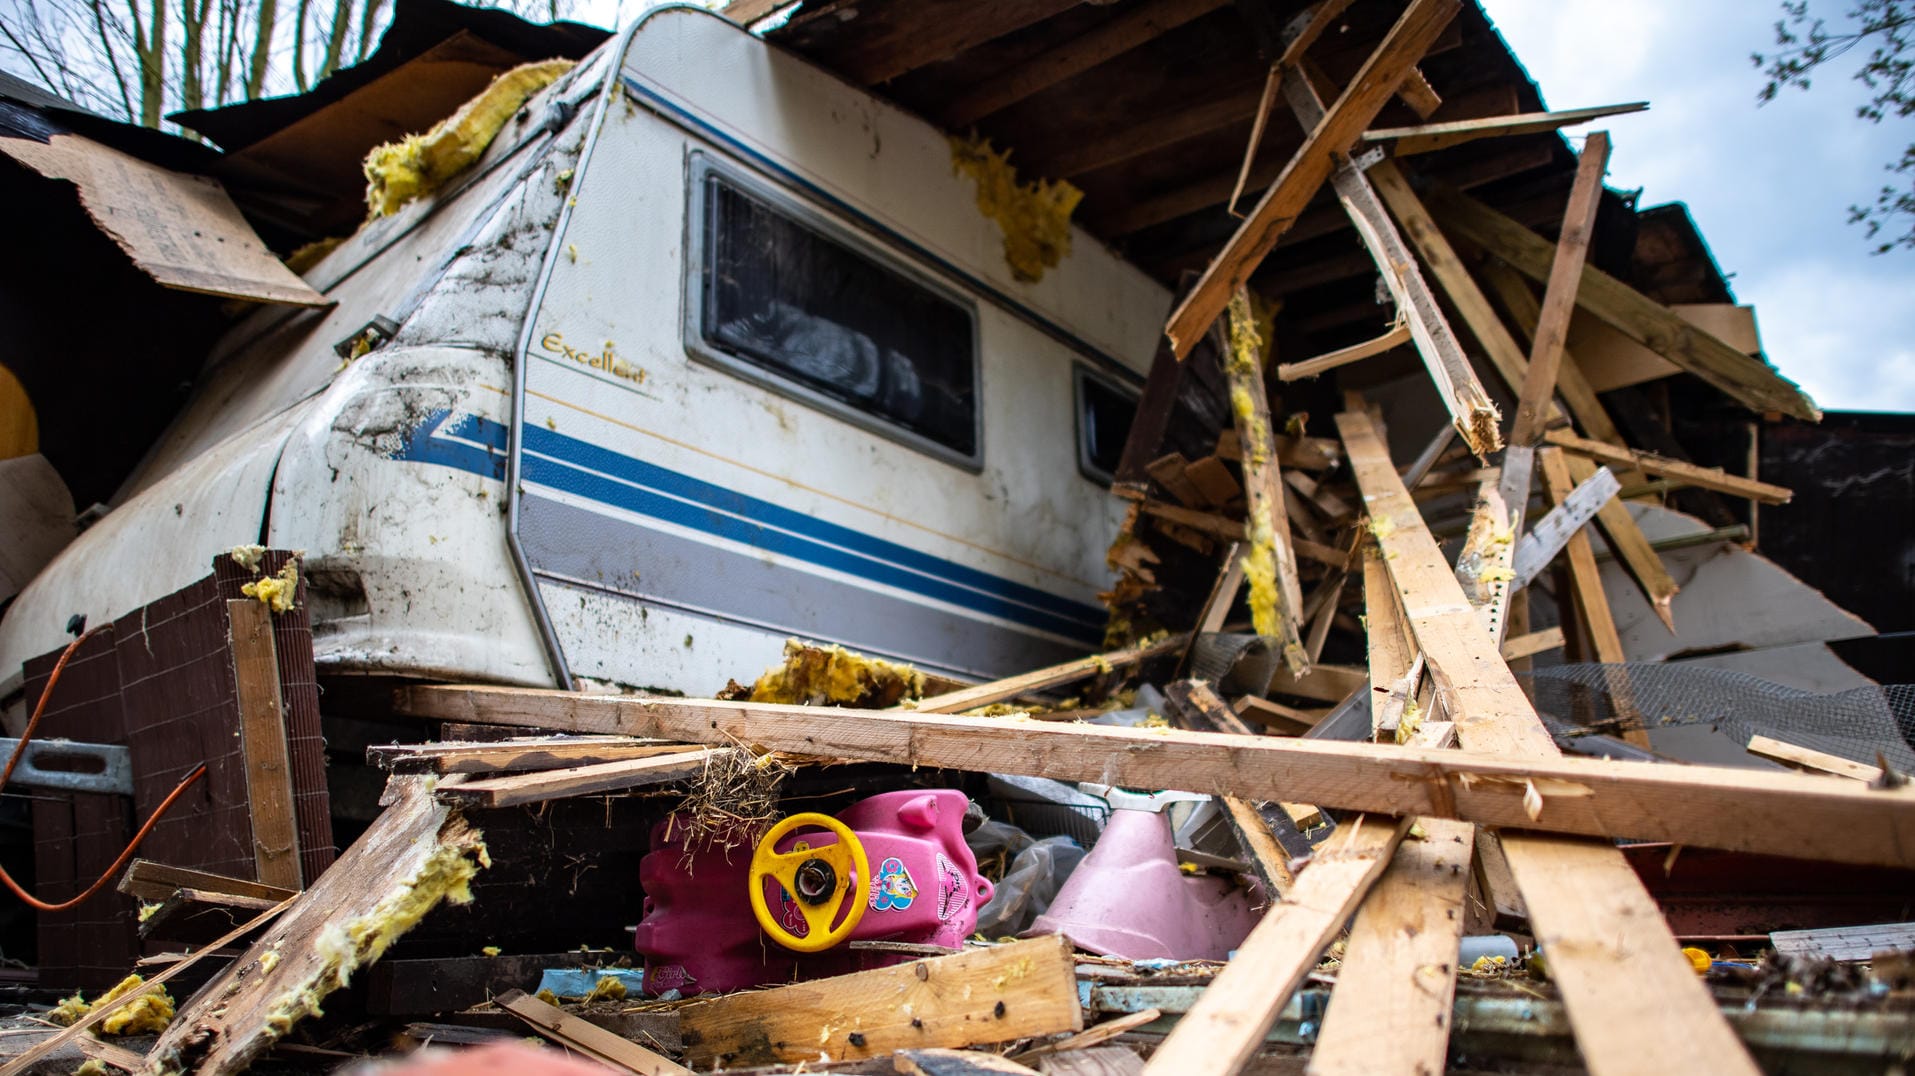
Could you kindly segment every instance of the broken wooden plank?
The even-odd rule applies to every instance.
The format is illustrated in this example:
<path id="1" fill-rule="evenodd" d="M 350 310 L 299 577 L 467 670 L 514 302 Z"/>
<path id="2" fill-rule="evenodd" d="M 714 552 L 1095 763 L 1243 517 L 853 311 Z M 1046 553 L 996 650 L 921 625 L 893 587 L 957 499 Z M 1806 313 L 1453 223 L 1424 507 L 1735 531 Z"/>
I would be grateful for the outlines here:
<path id="1" fill-rule="evenodd" d="M 1876 865 L 1915 866 L 1915 848 L 1896 834 L 1915 830 L 1915 787 L 1879 791 L 1797 774 L 1698 765 L 1681 767 L 1547 754 L 1444 752 L 1338 741 L 1012 721 L 1003 719 L 669 698 L 623 697 L 508 687 L 410 686 L 395 693 L 398 709 L 418 716 L 602 733 L 645 735 L 854 760 L 1099 782 L 1137 789 L 1189 789 L 1255 799 L 1282 797 L 1353 810 L 1456 818 L 1481 824 L 1608 837 L 1620 836 Z M 1487 650 L 1501 677 L 1445 689 L 1452 699 L 1500 701 L 1521 717 L 1535 714 L 1499 657 Z M 1457 590 L 1469 637 L 1442 651 L 1419 633 L 1425 653 L 1451 655 L 1457 645 L 1475 652 L 1487 647 L 1487 635 Z M 1412 624 L 1430 631 L 1429 610 L 1419 601 L 1408 608 Z M 1545 805 L 1538 815 L 1523 805 L 1532 784 Z M 1452 660 L 1452 678 L 1476 667 Z M 1534 741 L 1552 743 L 1537 721 Z"/>
<path id="2" fill-rule="evenodd" d="M 1370 129 L 1361 138 L 1367 144 L 1388 144 L 1393 155 L 1398 158 L 1435 151 L 1485 138 L 1518 136 L 1553 131 L 1608 117 L 1648 110 L 1648 101 L 1607 106 L 1496 116 L 1406 127 Z"/>
<path id="3" fill-rule="evenodd" d="M 1411 341 L 1412 333 L 1406 320 L 1398 320 L 1392 327 L 1380 336 L 1324 354 L 1302 362 L 1280 364 L 1275 371 L 1279 380 L 1286 382 L 1315 377 L 1330 370 L 1389 351 Z"/>
<path id="4" fill-rule="evenodd" d="M 1565 641 L 1563 629 L 1559 626 L 1510 638 L 1502 644 L 1500 652 L 1505 660 L 1511 662 L 1562 647 Z"/>
<path id="5" fill-rule="evenodd" d="M 1584 438 L 1562 430 L 1551 430 L 1545 436 L 1546 441 L 1581 456 L 1617 467 L 1638 470 L 1644 473 L 1678 479 L 1691 486 L 1750 499 L 1762 504 L 1787 504 L 1792 497 L 1791 489 L 1731 474 L 1719 468 L 1707 468 L 1691 463 L 1666 458 L 1650 453 Z"/>
<path id="6" fill-rule="evenodd" d="M 1565 347 L 1556 387 L 1564 405 L 1584 432 L 1594 438 L 1616 444 L 1624 443 L 1623 437 L 1581 368 L 1578 356 Z M 1504 263 L 1494 259 L 1486 259 L 1477 266 L 1477 274 L 1509 315 L 1519 331 L 1532 336 L 1541 314 L 1541 306 L 1528 281 Z"/>
<path id="7" fill-rule="evenodd" d="M 1293 735 L 1306 732 L 1317 724 L 1324 711 L 1308 711 L 1290 707 L 1252 694 L 1245 694 L 1238 697 L 1231 705 L 1232 711 L 1241 719 Z"/>
<path id="8" fill-rule="evenodd" d="M 1804 392 L 1759 360 L 1751 358 L 1597 268 L 1585 264 L 1578 290 L 1579 306 L 1757 412 L 1776 411 L 1810 421 L 1819 421 L 1821 412 Z M 1443 226 L 1475 242 L 1534 280 L 1546 280 L 1554 257 L 1553 245 L 1531 230 L 1462 193 L 1435 186 L 1425 194 L 1425 203 Z"/>
<path id="9" fill-rule="evenodd" d="M 664 755 L 475 780 L 441 786 L 436 795 L 442 802 L 470 807 L 494 808 L 544 802 L 580 796 L 618 792 L 691 779 L 702 773 L 723 748 L 706 748 Z"/>
<path id="10" fill-rule="evenodd" d="M 1275 639 L 1285 668 L 1301 675 L 1311 666 L 1301 636 L 1302 602 L 1294 551 L 1291 547 L 1291 518 L 1285 502 L 1283 475 L 1273 441 L 1274 431 L 1265 387 L 1263 355 L 1247 292 L 1240 289 L 1230 300 L 1228 345 L 1224 367 L 1229 386 L 1234 422 L 1243 451 L 1242 470 L 1247 507 L 1244 564 L 1254 629 L 1260 634 Z"/>
<path id="11" fill-rule="evenodd" d="M 941 109 L 945 129 L 959 130 L 1128 51 L 1224 5 L 1228 0 L 1154 0 L 1117 10 L 1109 20 L 986 80 L 978 80 Z"/>
<path id="12" fill-rule="evenodd" d="M 1243 523 L 1216 513 L 1190 509 L 1155 501 L 1146 500 L 1137 503 L 1142 513 L 1234 542 L 1242 541 L 1245 535 L 1245 528 Z"/>
<path id="13" fill-rule="evenodd" d="M 1363 816 L 1354 819 L 1320 848 L 1289 894 L 1271 908 L 1150 1059 L 1145 1072 L 1179 1076 L 1195 1072 L 1237 1072 L 1259 1047 L 1299 983 L 1387 865 L 1410 824 L 1409 820 Z"/>
<path id="14" fill-rule="evenodd" d="M 1460 940 L 1463 933 L 1463 904 L 1476 828 L 1465 823 L 1423 818 L 1396 850 L 1387 868 L 1357 910 L 1337 976 L 1337 981 L 1309 1065 L 1312 1074 L 1436 1073 L 1445 1071 Z"/>
<path id="15" fill-rule="evenodd" d="M 1513 418 L 1510 442 L 1513 446 L 1533 446 L 1546 428 L 1548 405 L 1554 396 L 1570 317 L 1575 309 L 1577 289 L 1593 235 L 1611 145 L 1605 132 L 1592 132 L 1584 144 L 1565 213 L 1531 347 L 1528 365 Z M 1504 502 L 1519 513 L 1529 490 L 1526 483 L 1520 491 L 1503 487 Z"/>
<path id="16" fill-rule="evenodd" d="M 1251 856 L 1251 865 L 1268 894 L 1277 895 L 1289 892 L 1296 882 L 1289 864 L 1289 857 L 1263 817 L 1258 803 L 1241 797 L 1226 796 L 1221 798 L 1227 821 L 1244 849 Z M 1246 736 L 1251 732 L 1237 713 L 1227 706 L 1208 684 L 1200 681 L 1178 681 L 1166 686 L 1167 698 L 1186 714 L 1192 728 L 1206 728 Z"/>
<path id="17" fill-rule="evenodd" d="M 243 759 L 256 874 L 260 883 L 297 891 L 302 883 L 291 770 L 270 610 L 263 601 L 245 598 L 228 601 L 229 634 L 234 666 L 236 703 L 239 713 L 239 737 Z"/>
<path id="18" fill-rule="evenodd" d="M 1363 575 L 1372 739 L 1392 743 L 1405 706 L 1414 696 L 1418 671 L 1413 672 L 1415 651 L 1409 630 L 1381 554 L 1374 544 L 1366 543 L 1363 550 Z"/>
<path id="19" fill-rule="evenodd" d="M 1232 294 L 1247 283 L 1251 274 L 1328 179 L 1338 158 L 1355 142 L 1459 8 L 1459 0 L 1414 0 L 1307 138 L 1276 181 L 1266 191 L 1251 214 L 1214 259 L 1190 294 L 1182 300 L 1166 325 L 1166 334 L 1178 359 L 1184 358 L 1222 313 Z"/>
<path id="20" fill-rule="evenodd" d="M 1453 424 L 1478 456 L 1487 455 L 1500 444 L 1498 409 L 1484 390 L 1415 259 L 1366 174 L 1347 161 L 1337 168 L 1331 183 L 1361 241 L 1369 251 L 1441 399 L 1451 415 Z M 1285 86 L 1286 97 L 1299 120 L 1308 128 L 1321 121 L 1324 110 L 1318 90 L 1320 75 L 1306 64 Z"/>
<path id="21" fill-rule="evenodd" d="M 1038 1071 L 999 1055 L 980 1051 L 933 1048 L 901 1050 L 892 1055 L 894 1072 L 907 1076 L 1042 1076 Z"/>
<path id="22" fill-rule="evenodd" d="M 1503 848 L 1517 884 L 1525 894 L 1538 942 L 1548 951 L 1584 1061 L 1594 1073 L 1662 1071 L 1670 1064 L 1753 1073 L 1754 1063 L 1694 975 L 1643 883 L 1613 844 L 1513 832 L 1504 833 Z M 1443 693 L 1445 710 L 1468 754 L 1489 752 L 1537 766 L 1554 765 L 1561 755 L 1476 614 L 1404 488 L 1367 414 L 1347 411 L 1336 418 L 1405 612 Z"/>
<path id="23" fill-rule="evenodd" d="M 1173 452 L 1151 461 L 1145 468 L 1147 474 L 1179 501 L 1190 508 L 1202 508 L 1210 503 L 1185 474 L 1189 462 L 1181 453 Z"/>
<path id="24" fill-rule="evenodd" d="M 581 1053 L 616 1070 L 647 1076 L 693 1076 L 693 1070 L 522 991 L 512 990 L 495 999 L 499 1006 L 524 1022 L 527 1027 L 564 1048 Z"/>
<path id="25" fill-rule="evenodd" d="M 394 772 L 420 772 L 490 774 L 546 770 L 671 754 L 697 749 L 692 745 L 628 738 L 588 737 L 524 737 L 489 743 L 449 742 L 373 745 L 367 748 L 367 764 Z"/>
<path id="26" fill-rule="evenodd" d="M 1121 1035 L 1153 1022 L 1162 1016 L 1161 1010 L 1147 1008 L 1137 1012 L 1128 1014 L 1105 1021 L 1060 1041 L 1040 1045 L 1013 1055 L 1011 1059 L 1021 1061 L 1038 1057 L 1086 1049 L 1103 1044 Z"/>
<path id="27" fill-rule="evenodd" d="M 109 1002 L 96 1001 L 87 1012 L 72 1024 L 20 1054 L 0 1068 L 0 1076 L 17 1076 L 34 1067 L 38 1061 L 84 1034 L 118 1010 L 163 987 L 166 982 L 195 965 L 207 956 L 220 954 L 228 946 L 270 922 L 293 905 L 299 897 L 295 894 L 266 910 L 190 955 L 173 963 L 141 984 Z M 168 1032 L 180 1027 L 180 1018 L 176 1017 Z"/>
<path id="28" fill-rule="evenodd" d="M 292 910 L 251 944 L 247 951 L 192 997 L 148 1054 L 150 1066 L 218 1076 L 244 1071 L 304 1017 L 317 1013 L 322 999 L 346 983 L 359 967 L 377 960 L 389 946 L 443 900 L 470 901 L 469 882 L 485 860 L 483 837 L 454 811 L 434 799 L 430 777 L 400 775 L 387 786 L 390 804 L 363 834 L 293 905 Z"/>
<path id="29" fill-rule="evenodd" d="M 1598 511 L 1596 522 L 1608 541 L 1610 552 L 1617 556 L 1642 590 L 1652 609 L 1671 634 L 1675 634 L 1672 602 L 1680 588 L 1620 497 L 1610 497 Z M 1565 461 L 1572 482 L 1581 483 L 1596 473 L 1599 465 L 1583 457 L 1566 457 Z"/>
<path id="30" fill-rule="evenodd" d="M 1586 532 L 1579 529 L 1564 546 L 1564 554 L 1570 569 L 1577 609 L 1588 628 L 1596 659 L 1607 664 L 1623 663 L 1627 660 L 1602 583 L 1601 576 Z M 1574 484 L 1558 449 L 1544 449 L 1538 456 L 1545 494 L 1552 504 L 1561 504 L 1573 490 Z"/>
<path id="31" fill-rule="evenodd" d="M 1205 503 L 1217 506 L 1226 505 L 1243 494 L 1243 489 L 1219 457 L 1212 455 L 1191 462 L 1184 468 L 1184 477 L 1197 491 Z"/>
<path id="32" fill-rule="evenodd" d="M 911 711 L 924 714 L 952 714 L 1015 698 L 1132 665 L 1151 658 L 1178 652 L 1183 645 L 1184 635 L 1171 636 L 1146 645 L 1075 660 L 992 682 L 921 699 L 909 704 Z"/>
<path id="33" fill-rule="evenodd" d="M 1795 769 L 1871 782 L 1882 778 L 1881 767 L 1869 765 L 1786 741 L 1762 735 L 1755 735 L 1745 747 L 1749 753 L 1785 764 Z"/>
<path id="34" fill-rule="evenodd" d="M 862 1059 L 908 1048 L 963 1047 L 1082 1030 L 1072 947 L 1063 936 L 1051 935 L 888 967 L 759 991 L 741 992 L 688 1005 L 679 1011 L 687 1061 L 698 1066 L 742 1067 L 783 1062 Z"/>
<path id="35" fill-rule="evenodd" d="M 1418 67 L 1412 67 L 1397 88 L 1396 96 L 1422 119 L 1428 119 L 1442 107 L 1443 100 Z"/>
<path id="36" fill-rule="evenodd" d="M 1291 675 L 1287 670 L 1279 669 L 1269 685 L 1269 692 L 1288 694 L 1333 704 L 1340 703 L 1354 692 L 1367 689 L 1368 677 L 1366 670 L 1352 666 L 1319 664 L 1302 676 Z"/>
<path id="37" fill-rule="evenodd" d="M 296 894 L 297 890 L 282 888 L 246 879 L 232 878 L 214 873 L 172 866 L 144 859 L 134 859 L 117 886 L 118 891 L 144 901 L 165 900 L 178 890 L 185 889 L 279 902 Z"/>

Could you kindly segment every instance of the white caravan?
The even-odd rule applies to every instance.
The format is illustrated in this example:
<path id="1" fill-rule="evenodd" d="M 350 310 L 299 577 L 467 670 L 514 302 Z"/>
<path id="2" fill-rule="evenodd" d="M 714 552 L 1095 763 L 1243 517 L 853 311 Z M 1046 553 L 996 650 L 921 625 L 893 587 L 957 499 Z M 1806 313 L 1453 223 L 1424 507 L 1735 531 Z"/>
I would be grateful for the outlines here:
<path id="1" fill-rule="evenodd" d="M 942 132 L 699 8 L 652 10 L 528 104 L 458 184 L 366 225 L 306 276 L 338 305 L 317 312 L 264 308 L 234 328 L 210 356 L 191 401 L 132 477 L 116 503 L 23 592 L 0 624 L 0 665 L 14 694 L 24 659 L 62 645 L 71 615 L 107 621 L 205 575 L 212 554 L 248 542 L 305 551 L 318 671 L 519 684 L 614 685 L 707 693 L 775 662 L 786 636 L 830 642 L 959 677 L 999 675 L 1093 650 L 1103 630 L 1104 553 L 1122 510 L 1103 486 L 1171 296 L 1080 230 L 1070 255 L 1035 284 L 1014 279 Z M 349 362 L 336 349 L 368 332 L 380 346 Z"/>

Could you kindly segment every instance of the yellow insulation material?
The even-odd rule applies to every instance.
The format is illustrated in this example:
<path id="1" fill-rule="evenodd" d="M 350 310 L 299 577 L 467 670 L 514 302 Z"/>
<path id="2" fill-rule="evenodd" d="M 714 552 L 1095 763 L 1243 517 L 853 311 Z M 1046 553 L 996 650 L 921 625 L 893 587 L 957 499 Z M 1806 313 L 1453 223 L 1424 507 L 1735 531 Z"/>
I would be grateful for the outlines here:
<path id="1" fill-rule="evenodd" d="M 165 1029 L 175 1016 L 175 1003 L 162 986 L 117 1009 L 101 1021 L 98 1027 L 102 1033 L 110 1035 L 156 1034 Z M 141 975 L 129 975 L 89 1005 L 79 993 L 65 999 L 47 1015 L 48 1021 L 63 1026 L 71 1026 L 97 1006 L 114 1001 L 145 984 Z"/>
<path id="2" fill-rule="evenodd" d="M 508 119 L 531 97 L 576 66 L 571 60 L 549 60 L 526 64 L 498 76 L 486 90 L 423 135 L 410 135 L 399 141 L 374 147 L 363 164 L 368 183 L 366 197 L 372 218 L 389 215 L 415 199 L 428 195 L 479 160 Z"/>
<path id="3" fill-rule="evenodd" d="M 470 883 L 480 869 L 491 865 L 481 833 L 456 821 L 440 834 L 442 842 L 413 877 L 397 884 L 370 911 L 345 922 L 328 924 L 313 944 L 322 961 L 316 973 L 302 985 L 278 998 L 267 1016 L 267 1023 L 276 1035 L 283 1035 L 303 1017 L 321 1015 L 320 1002 L 330 993 L 346 984 L 359 967 L 378 961 L 391 944 L 410 930 L 443 901 L 462 906 L 473 901 Z"/>
<path id="4" fill-rule="evenodd" d="M 287 612 L 294 607 L 298 585 L 297 561 L 288 561 L 276 575 L 262 578 L 245 584 L 240 588 L 243 595 L 255 598 L 267 605 L 272 612 L 279 613 Z"/>
<path id="5" fill-rule="evenodd" d="M 986 138 L 951 138 L 953 172 L 971 177 L 977 184 L 977 207 L 983 215 L 997 222 L 1004 235 L 1004 256 L 1016 280 L 1033 284 L 1070 252 L 1070 218 L 1084 193 L 1066 181 L 1039 180 L 1019 183 L 1015 168 L 1008 163 L 1009 151 L 995 152 Z"/>
<path id="6" fill-rule="evenodd" d="M 834 646 L 827 648 L 808 646 L 795 639 L 786 640 L 784 663 L 767 671 L 752 684 L 749 701 L 764 703 L 880 707 L 923 696 L 924 675 L 913 667 L 868 657 Z"/>

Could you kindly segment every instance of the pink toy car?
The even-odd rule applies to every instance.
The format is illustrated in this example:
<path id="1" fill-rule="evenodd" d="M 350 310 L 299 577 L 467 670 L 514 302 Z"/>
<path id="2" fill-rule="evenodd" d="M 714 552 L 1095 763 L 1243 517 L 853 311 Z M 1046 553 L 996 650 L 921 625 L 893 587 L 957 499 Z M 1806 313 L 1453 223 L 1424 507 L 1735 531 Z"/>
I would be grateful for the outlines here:
<path id="1" fill-rule="evenodd" d="M 645 990 L 653 995 L 676 989 L 685 995 L 835 975 L 907 960 L 903 955 L 848 950 L 843 944 L 812 956 L 787 950 L 761 929 L 752 911 L 748 889 L 754 840 L 688 851 L 682 841 L 683 825 L 670 818 L 653 829 L 651 850 L 640 862 L 640 881 L 646 893 L 643 919 L 635 930 L 634 946 L 645 959 Z M 873 878 L 854 878 L 851 898 L 865 903 L 864 916 L 846 940 L 891 940 L 958 948 L 974 930 L 979 909 L 991 898 L 992 884 L 978 874 L 975 858 L 964 841 L 962 823 L 969 800 L 952 789 L 885 793 L 858 802 L 837 816 L 862 842 Z M 775 848 L 788 853 L 801 839 L 813 847 L 837 842 L 834 834 L 813 832 L 788 835 Z M 777 882 L 767 880 L 767 905 L 781 909 L 794 900 Z M 804 920 L 793 911 L 778 920 L 795 935 L 805 934 Z"/>

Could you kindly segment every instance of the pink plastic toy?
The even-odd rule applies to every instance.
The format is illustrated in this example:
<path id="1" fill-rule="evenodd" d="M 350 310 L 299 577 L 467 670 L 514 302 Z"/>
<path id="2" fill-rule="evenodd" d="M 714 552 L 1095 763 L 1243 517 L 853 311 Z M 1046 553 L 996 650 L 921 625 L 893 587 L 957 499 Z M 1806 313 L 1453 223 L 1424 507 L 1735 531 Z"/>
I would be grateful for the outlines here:
<path id="1" fill-rule="evenodd" d="M 815 955 L 803 955 L 781 947 L 759 927 L 750 905 L 748 883 L 755 839 L 689 853 L 682 842 L 683 824 L 669 819 L 653 828 L 651 851 L 640 861 L 640 880 L 646 894 L 643 919 L 635 931 L 634 946 L 645 958 L 645 990 L 652 995 L 675 989 L 686 995 L 827 976 L 899 962 L 906 956 L 848 950 L 842 945 Z M 968 800 L 952 789 L 885 793 L 859 802 L 837 815 L 863 843 L 873 878 L 854 880 L 854 897 L 865 904 L 863 916 L 847 940 L 890 940 L 958 947 L 975 929 L 978 910 L 991 898 L 991 883 L 978 875 L 975 859 L 963 839 L 962 823 Z M 803 839 L 813 848 L 837 842 L 832 834 L 815 831 L 786 836 L 774 848 L 789 852 Z M 766 903 L 775 910 L 793 899 L 775 882 L 767 882 Z M 780 917 L 794 935 L 806 933 L 802 916 Z"/>
<path id="2" fill-rule="evenodd" d="M 1076 946 L 1094 953 L 1128 959 L 1221 960 L 1245 938 L 1258 919 L 1246 892 L 1227 880 L 1206 875 L 1183 875 L 1178 866 L 1169 820 L 1155 811 L 1116 809 L 1090 854 L 1078 865 L 1045 914 L 1038 917 L 1023 937 L 1062 933 Z"/>

